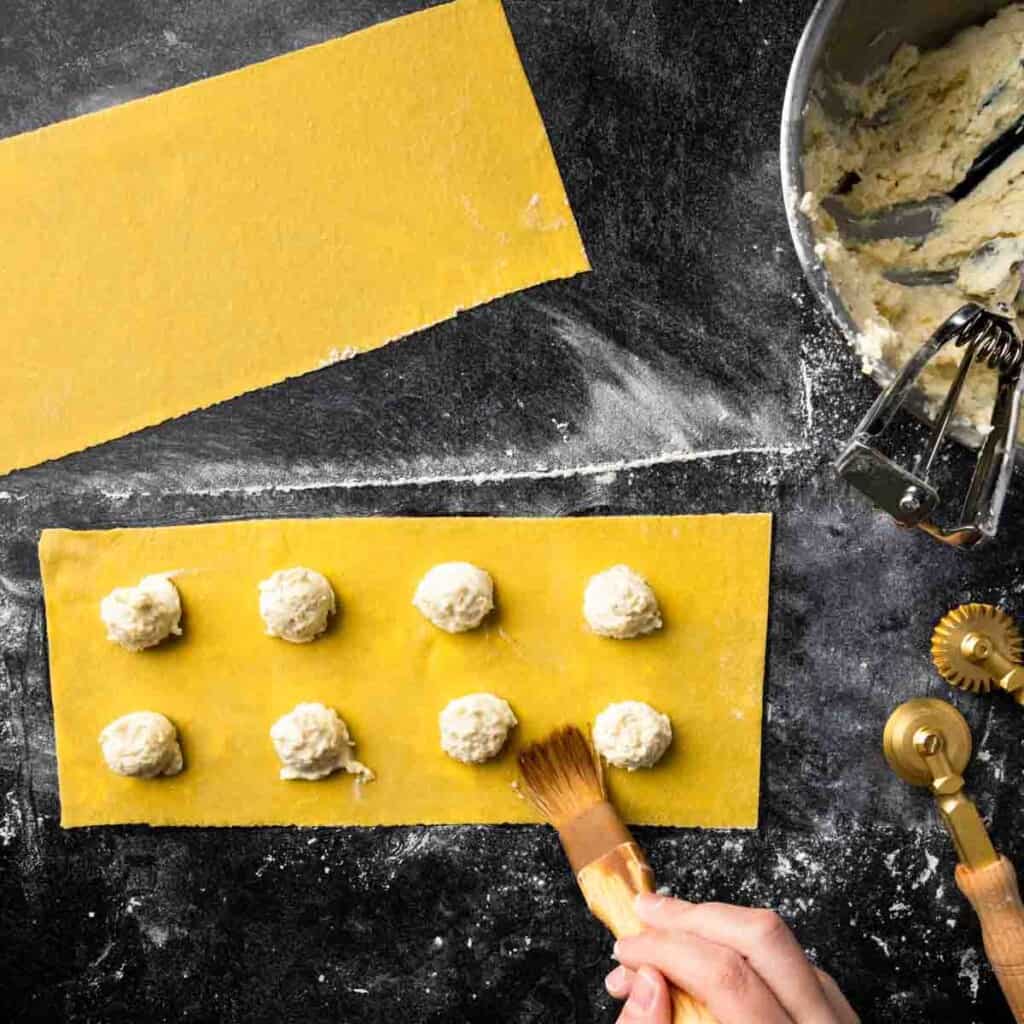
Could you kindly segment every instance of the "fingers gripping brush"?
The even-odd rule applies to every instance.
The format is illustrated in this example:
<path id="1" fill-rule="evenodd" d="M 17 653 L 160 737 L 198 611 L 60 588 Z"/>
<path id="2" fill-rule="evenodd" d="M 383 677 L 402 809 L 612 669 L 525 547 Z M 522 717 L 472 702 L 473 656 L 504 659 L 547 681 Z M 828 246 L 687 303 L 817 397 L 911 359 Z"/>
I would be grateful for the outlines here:
<path id="1" fill-rule="evenodd" d="M 540 812 L 556 829 L 590 911 L 618 938 L 639 933 L 644 929 L 633 908 L 636 894 L 654 891 L 653 873 L 645 857 L 607 797 L 600 760 L 579 728 L 565 725 L 543 741 L 531 745 L 518 756 L 525 792 Z M 688 994 L 672 988 L 673 1024 L 716 1024 L 715 1018 Z"/>

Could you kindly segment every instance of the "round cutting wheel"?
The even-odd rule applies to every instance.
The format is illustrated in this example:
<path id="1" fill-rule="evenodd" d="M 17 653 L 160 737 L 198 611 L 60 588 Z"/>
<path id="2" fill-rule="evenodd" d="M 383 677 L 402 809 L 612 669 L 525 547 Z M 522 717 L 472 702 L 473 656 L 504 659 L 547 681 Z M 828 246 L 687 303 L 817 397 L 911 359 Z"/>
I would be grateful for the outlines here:
<path id="1" fill-rule="evenodd" d="M 933 777 L 923 756 L 916 748 L 914 740 L 920 730 L 925 729 L 943 736 L 944 752 L 954 772 L 962 773 L 970 758 L 972 747 L 971 733 L 962 714 L 948 702 L 934 698 L 915 698 L 901 705 L 892 713 L 885 726 L 883 737 L 883 749 L 886 760 L 899 777 L 912 785 L 929 786 Z"/>
<path id="2" fill-rule="evenodd" d="M 1024 645 L 1020 633 L 1011 617 L 1001 609 L 987 604 L 973 603 L 960 606 L 945 615 L 933 632 L 931 648 L 932 658 L 939 673 L 953 686 L 974 692 L 987 693 L 996 681 L 984 665 L 973 662 L 964 655 L 961 649 L 962 640 L 969 633 L 977 633 L 987 638 L 998 652 L 1013 662 L 1020 662 Z"/>

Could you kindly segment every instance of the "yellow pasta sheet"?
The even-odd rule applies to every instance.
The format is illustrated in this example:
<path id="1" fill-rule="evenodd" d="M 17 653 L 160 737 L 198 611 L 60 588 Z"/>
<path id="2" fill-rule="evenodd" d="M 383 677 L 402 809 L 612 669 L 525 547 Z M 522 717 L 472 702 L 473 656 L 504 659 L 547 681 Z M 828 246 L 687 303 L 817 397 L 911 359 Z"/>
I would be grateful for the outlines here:
<path id="1" fill-rule="evenodd" d="M 41 544 L 63 825 L 145 822 L 162 825 L 341 825 L 534 821 L 535 813 L 514 791 L 516 750 L 566 721 L 586 727 L 609 701 L 646 700 L 672 717 L 676 741 L 656 769 L 632 773 L 610 768 L 610 786 L 624 815 L 633 823 L 752 828 L 757 822 L 762 701 L 771 521 L 768 515 L 723 516 L 556 519 L 366 519 L 261 521 L 100 532 L 45 531 Z M 378 774 L 364 787 L 342 774 L 317 782 L 283 781 L 268 732 L 272 723 L 300 701 L 320 701 L 336 708 L 352 730 L 357 756 Z M 162 571 L 174 571 L 184 606 L 183 638 L 133 654 L 106 640 L 97 610 L 109 590 Z M 318 569 L 332 581 L 341 611 L 328 633 L 308 645 L 295 645 L 263 635 L 256 584 L 276 570 L 296 565 Z M 581 616 L 582 592 L 590 575 L 623 561 L 649 578 L 663 609 L 665 629 L 643 639 L 616 641 L 588 633 Z M 487 568 L 495 580 L 497 612 L 473 633 L 451 636 L 430 625 L 410 603 L 418 578 L 437 561 L 468 560 Z M 96 738 L 107 721 L 134 710 L 160 710 L 178 725 L 186 764 L 181 775 L 153 780 L 122 778 L 107 770 Z M 439 748 L 438 713 L 450 699 L 483 690 L 508 699 L 521 722 L 501 758 L 485 766 L 470 767 L 449 759 Z"/>
<path id="2" fill-rule="evenodd" d="M 221 76 L 0 142 L 0 274 L 5 282 L 0 310 L 0 386 L 6 401 L 0 432 L 0 473 L 55 457 L 316 368 L 334 358 L 373 348 L 507 293 L 589 268 L 544 128 L 498 0 L 458 0 L 350 36 Z"/>

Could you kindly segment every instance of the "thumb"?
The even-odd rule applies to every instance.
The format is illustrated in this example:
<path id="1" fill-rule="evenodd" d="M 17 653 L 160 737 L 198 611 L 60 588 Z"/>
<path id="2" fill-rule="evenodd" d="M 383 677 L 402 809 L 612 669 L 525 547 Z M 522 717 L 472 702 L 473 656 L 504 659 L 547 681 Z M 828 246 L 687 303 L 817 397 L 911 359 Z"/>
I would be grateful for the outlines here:
<path id="1" fill-rule="evenodd" d="M 618 1024 L 671 1024 L 672 1010 L 667 984 L 659 972 L 648 966 L 641 966 L 633 978 L 628 1000 L 624 1005 L 618 1019 Z"/>

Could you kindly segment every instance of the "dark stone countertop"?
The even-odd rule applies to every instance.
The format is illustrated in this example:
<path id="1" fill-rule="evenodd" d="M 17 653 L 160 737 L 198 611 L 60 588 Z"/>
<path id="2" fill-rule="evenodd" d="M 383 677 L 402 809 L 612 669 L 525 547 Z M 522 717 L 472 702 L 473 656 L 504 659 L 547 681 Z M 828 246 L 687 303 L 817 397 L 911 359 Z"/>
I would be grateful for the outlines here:
<path id="1" fill-rule="evenodd" d="M 982 955 L 977 922 L 952 883 L 953 853 L 926 796 L 897 782 L 880 759 L 880 730 L 891 707 L 912 695 L 949 695 L 970 719 L 979 753 L 968 779 L 1000 849 L 1020 860 L 1021 712 L 1009 701 L 952 694 L 931 669 L 926 648 L 934 620 L 965 599 L 1018 604 L 1023 588 L 1020 495 L 1007 510 L 1007 537 L 992 549 L 967 558 L 891 528 L 836 484 L 827 462 L 874 393 L 836 333 L 811 303 L 789 244 L 778 185 L 777 132 L 785 75 L 811 0 L 506 0 L 506 7 L 595 267 L 592 274 L 504 299 L 385 349 L 0 481 L 0 983 L 15 1021 L 614 1021 L 616 1011 L 602 988 L 611 942 L 584 910 L 552 832 L 532 827 L 61 831 L 36 545 L 41 527 L 163 524 L 256 516 L 665 513 L 772 510 L 776 517 L 760 830 L 750 831 L 640 830 L 660 880 L 682 895 L 778 907 L 819 964 L 834 973 L 866 1021 L 1010 1021 Z M 0 134 L 11 134 L 310 44 L 422 6 L 418 0 L 12 0 L 0 12 Z"/>

